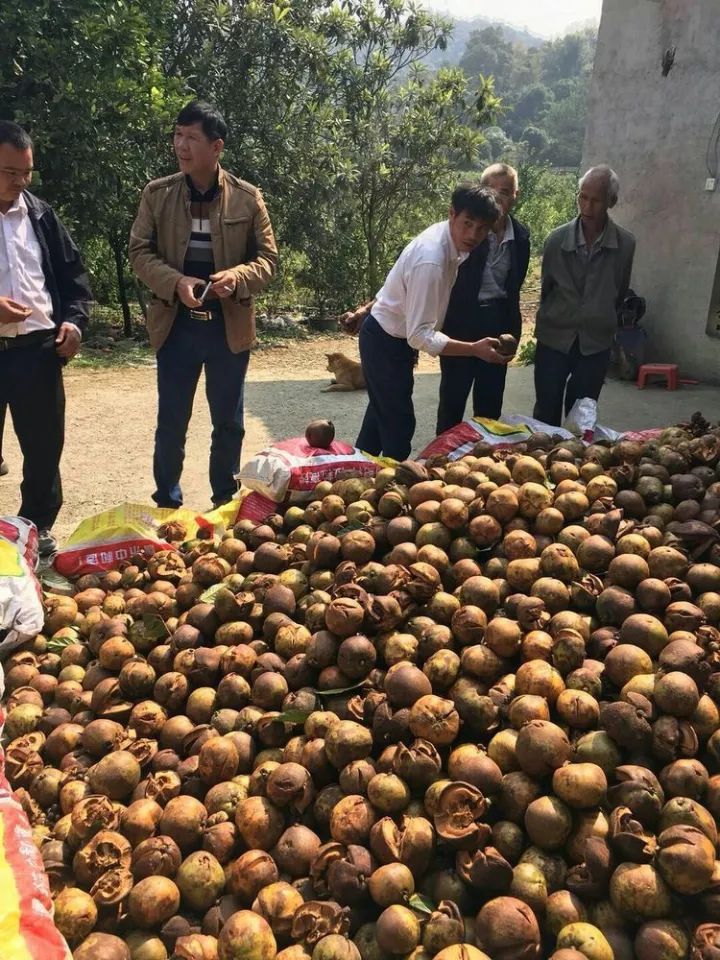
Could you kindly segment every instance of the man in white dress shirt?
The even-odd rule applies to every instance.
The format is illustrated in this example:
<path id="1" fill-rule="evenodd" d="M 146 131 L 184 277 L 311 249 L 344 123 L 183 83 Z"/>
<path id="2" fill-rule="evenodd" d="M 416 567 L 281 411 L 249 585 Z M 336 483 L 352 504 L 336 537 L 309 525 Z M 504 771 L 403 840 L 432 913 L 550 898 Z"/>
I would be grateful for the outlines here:
<path id="1" fill-rule="evenodd" d="M 487 236 L 490 229 L 502 212 L 494 192 L 473 183 L 463 183 L 453 191 L 448 219 L 432 225 L 415 238 L 403 251 L 388 275 L 360 329 L 359 343 L 362 366 L 368 390 L 368 405 L 356 445 L 370 454 L 387 456 L 402 461 L 409 457 L 415 426 L 415 418 L 412 398 L 414 351 L 421 350 L 433 356 L 472 356 L 493 363 L 508 363 L 508 358 L 497 352 L 498 341 L 492 337 L 466 342 L 452 339 L 440 331 L 460 265 Z M 346 332 L 354 332 L 351 325 L 345 325 Z"/>
<path id="2" fill-rule="evenodd" d="M 27 133 L 15 123 L 0 120 L 0 409 L 8 406 L 23 456 L 20 515 L 35 523 L 39 531 L 41 556 L 53 555 L 56 545 L 51 530 L 63 502 L 59 466 L 63 446 L 65 399 L 61 367 L 77 353 L 92 301 L 87 276 L 79 253 L 62 222 L 48 205 L 27 191 L 33 172 L 33 144 Z"/>

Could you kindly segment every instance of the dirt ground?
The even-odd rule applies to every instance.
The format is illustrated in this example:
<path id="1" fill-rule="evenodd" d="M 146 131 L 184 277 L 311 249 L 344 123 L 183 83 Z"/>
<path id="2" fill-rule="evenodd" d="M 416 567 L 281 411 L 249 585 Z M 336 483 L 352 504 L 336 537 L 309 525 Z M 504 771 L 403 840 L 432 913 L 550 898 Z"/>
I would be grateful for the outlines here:
<path id="1" fill-rule="evenodd" d="M 66 370 L 65 379 L 67 400 L 66 437 L 62 468 L 65 503 L 55 529 L 60 540 L 68 536 L 80 520 L 122 501 L 146 503 L 152 494 L 152 455 L 156 408 L 155 368 L 151 364 L 144 366 Z M 314 338 L 310 340 L 289 340 L 286 344 L 258 349 L 251 358 L 246 389 L 246 436 L 243 449 L 243 461 L 275 439 L 302 434 L 307 421 L 320 416 L 334 420 L 338 437 L 354 442 L 365 407 L 365 392 L 324 394 L 319 391 L 330 382 L 324 353 L 340 350 L 357 359 L 357 341 L 344 337 Z M 197 392 L 187 443 L 183 485 L 185 503 L 194 509 L 210 509 L 210 490 L 208 478 L 209 414 L 202 379 Z M 6 426 L 3 454 L 12 472 L 0 480 L 0 515 L 17 513 L 21 455 L 9 421 Z M 422 445 L 431 438 L 436 394 L 430 389 L 417 390 L 418 420 L 428 426 L 417 434 Z M 424 357 L 419 370 L 421 383 L 438 370 L 437 361 Z"/>
<path id="2" fill-rule="evenodd" d="M 155 369 L 149 365 L 93 369 L 69 368 L 66 377 L 67 406 L 66 441 L 62 467 L 65 503 L 55 529 L 61 540 L 68 536 L 81 519 L 124 501 L 149 503 L 152 490 L 152 456 L 156 406 Z M 308 421 L 319 416 L 334 420 L 338 438 L 353 442 L 366 407 L 366 393 L 322 393 L 330 378 L 325 368 L 325 353 L 339 350 L 357 358 L 357 341 L 342 337 L 314 338 L 258 349 L 251 359 L 246 392 L 246 436 L 243 451 L 243 462 L 275 439 L 301 435 Z M 658 387 L 640 391 L 633 384 L 608 381 L 600 402 L 600 421 L 617 429 L 637 429 L 674 423 L 700 409 L 712 421 L 720 420 L 720 391 L 708 385 L 685 387 L 670 395 Z M 183 481 L 185 504 L 202 512 L 210 507 L 210 490 L 207 476 L 210 427 L 207 404 L 201 382 L 187 441 Z M 434 436 L 439 376 L 439 362 L 423 355 L 416 376 L 414 396 L 417 420 L 414 449 L 419 452 Z M 0 515 L 17 513 L 21 458 L 10 422 L 5 429 L 4 455 L 10 466 L 10 474 L 0 479 Z M 508 413 L 533 410 L 533 367 L 510 367 L 503 409 Z"/>

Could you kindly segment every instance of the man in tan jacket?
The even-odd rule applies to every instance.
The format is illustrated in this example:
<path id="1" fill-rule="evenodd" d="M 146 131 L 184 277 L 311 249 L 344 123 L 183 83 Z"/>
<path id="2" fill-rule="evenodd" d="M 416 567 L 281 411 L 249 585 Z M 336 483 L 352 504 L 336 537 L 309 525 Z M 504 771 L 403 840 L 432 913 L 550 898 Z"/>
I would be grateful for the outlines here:
<path id="1" fill-rule="evenodd" d="M 153 498 L 160 507 L 177 507 L 183 503 L 180 484 L 186 435 L 200 373 L 205 368 L 206 392 L 213 426 L 210 455 L 210 480 L 214 506 L 230 501 L 235 491 L 244 431 L 244 382 L 255 335 L 253 299 L 270 281 L 277 266 L 277 249 L 270 220 L 259 189 L 225 171 L 219 162 L 228 128 L 219 112 L 208 104 L 195 101 L 182 108 L 175 125 L 174 146 L 180 173 L 152 181 L 145 187 L 130 239 L 129 253 L 132 270 L 152 291 L 147 320 L 150 341 L 157 354 L 158 410 L 154 459 L 155 492 Z"/>

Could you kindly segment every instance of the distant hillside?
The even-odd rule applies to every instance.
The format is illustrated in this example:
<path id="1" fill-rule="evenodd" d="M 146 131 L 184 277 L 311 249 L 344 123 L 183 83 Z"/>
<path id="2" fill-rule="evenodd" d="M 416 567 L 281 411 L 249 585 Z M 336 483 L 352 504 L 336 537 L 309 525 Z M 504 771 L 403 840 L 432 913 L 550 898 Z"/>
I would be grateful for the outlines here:
<path id="1" fill-rule="evenodd" d="M 465 50 L 467 42 L 472 32 L 481 30 L 488 26 L 499 25 L 503 28 L 503 33 L 506 40 L 526 48 L 539 47 L 545 42 L 544 38 L 523 29 L 486 17 L 478 16 L 469 20 L 450 17 L 446 15 L 454 24 L 453 34 L 446 51 L 438 50 L 433 52 L 424 62 L 430 67 L 437 68 L 443 65 L 457 65 Z"/>

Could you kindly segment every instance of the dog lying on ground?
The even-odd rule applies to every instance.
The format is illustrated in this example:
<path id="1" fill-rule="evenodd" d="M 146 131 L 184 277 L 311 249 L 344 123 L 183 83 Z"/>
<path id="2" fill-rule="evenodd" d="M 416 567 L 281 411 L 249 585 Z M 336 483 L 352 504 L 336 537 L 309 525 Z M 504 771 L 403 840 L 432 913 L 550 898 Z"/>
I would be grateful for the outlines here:
<path id="1" fill-rule="evenodd" d="M 340 352 L 327 353 L 327 370 L 333 374 L 334 378 L 329 386 L 325 388 L 320 392 L 343 392 L 366 389 L 366 385 L 362 370 L 361 364 Z"/>

